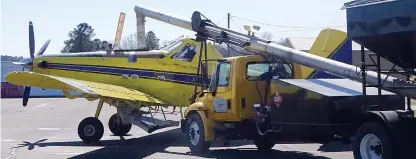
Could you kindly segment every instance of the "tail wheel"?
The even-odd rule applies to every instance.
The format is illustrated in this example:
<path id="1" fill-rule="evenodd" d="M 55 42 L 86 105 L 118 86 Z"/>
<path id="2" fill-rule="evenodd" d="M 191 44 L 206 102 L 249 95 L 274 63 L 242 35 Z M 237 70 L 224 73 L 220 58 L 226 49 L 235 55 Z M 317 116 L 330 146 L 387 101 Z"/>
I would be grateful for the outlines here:
<path id="1" fill-rule="evenodd" d="M 78 127 L 78 134 L 81 139 L 86 143 L 97 142 L 101 139 L 104 133 L 104 127 L 101 121 L 98 119 L 94 117 L 87 117 L 81 121 Z"/>
<path id="2" fill-rule="evenodd" d="M 127 134 L 131 129 L 132 125 L 131 123 L 127 124 L 123 124 L 120 118 L 120 116 L 115 113 L 110 117 L 108 125 L 111 132 L 116 136 L 123 136 Z"/>
<path id="3" fill-rule="evenodd" d="M 192 153 L 197 154 L 202 154 L 206 152 L 208 152 L 210 144 L 209 142 L 205 141 L 205 132 L 202 119 L 201 118 L 198 113 L 193 113 L 187 118 L 186 134 L 189 147 Z"/>
<path id="4" fill-rule="evenodd" d="M 254 143 L 258 149 L 258 150 L 263 151 L 268 151 L 270 150 L 274 147 L 275 143 L 276 142 L 273 142 L 261 137 L 260 137 L 257 139 L 253 140 Z"/>
<path id="5" fill-rule="evenodd" d="M 380 123 L 366 123 L 360 127 L 356 134 L 356 138 L 354 142 L 354 147 L 353 154 L 356 159 L 393 159 L 393 149 L 392 144 L 387 131 Z"/>

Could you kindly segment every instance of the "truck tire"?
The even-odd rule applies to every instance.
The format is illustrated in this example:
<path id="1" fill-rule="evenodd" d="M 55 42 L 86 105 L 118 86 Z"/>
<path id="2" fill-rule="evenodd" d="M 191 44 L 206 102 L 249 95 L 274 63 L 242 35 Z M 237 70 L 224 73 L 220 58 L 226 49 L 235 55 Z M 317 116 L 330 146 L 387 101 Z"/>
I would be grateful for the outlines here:
<path id="1" fill-rule="evenodd" d="M 388 133 L 386 129 L 381 123 L 373 122 L 369 122 L 371 123 L 366 123 L 361 126 L 356 133 L 356 137 L 353 144 L 354 146 L 353 150 L 353 154 L 355 159 L 393 159 L 393 149 L 392 142 Z"/>
<path id="2" fill-rule="evenodd" d="M 187 120 L 186 127 L 186 136 L 189 148 L 190 148 L 192 154 L 205 154 L 209 149 L 210 143 L 206 141 L 205 140 L 205 132 L 203 122 L 201 118 L 198 113 L 191 113 Z"/>
<path id="3" fill-rule="evenodd" d="M 274 147 L 275 143 L 264 138 L 260 137 L 258 138 L 253 140 L 253 142 L 259 151 L 268 151 L 272 149 Z"/>

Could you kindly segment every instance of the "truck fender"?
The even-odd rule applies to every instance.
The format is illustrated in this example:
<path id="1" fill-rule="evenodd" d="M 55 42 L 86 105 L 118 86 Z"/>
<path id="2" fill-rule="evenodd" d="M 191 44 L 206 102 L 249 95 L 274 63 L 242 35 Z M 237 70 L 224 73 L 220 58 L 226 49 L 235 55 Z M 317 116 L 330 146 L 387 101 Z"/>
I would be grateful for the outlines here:
<path id="1" fill-rule="evenodd" d="M 214 123 L 212 119 L 208 117 L 208 111 L 207 113 L 208 108 L 204 106 L 205 105 L 201 102 L 197 102 L 191 105 L 185 110 L 184 115 L 185 118 L 181 120 L 181 128 L 182 132 L 186 132 L 186 121 L 188 116 L 193 113 L 198 113 L 203 122 L 205 133 L 205 140 L 208 141 L 212 141 L 214 138 Z"/>
<path id="2" fill-rule="evenodd" d="M 357 126 L 359 126 L 365 122 L 374 121 L 382 122 L 387 128 L 392 130 L 397 129 L 403 124 L 401 123 L 410 117 L 404 112 L 398 111 L 369 111 L 362 114 L 361 119 Z"/>

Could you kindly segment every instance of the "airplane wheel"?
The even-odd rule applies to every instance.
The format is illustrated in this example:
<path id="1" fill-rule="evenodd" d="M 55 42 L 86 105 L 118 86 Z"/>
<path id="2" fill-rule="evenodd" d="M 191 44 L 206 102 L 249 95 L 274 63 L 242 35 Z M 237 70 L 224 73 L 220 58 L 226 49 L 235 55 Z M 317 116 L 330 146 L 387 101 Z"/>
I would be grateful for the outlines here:
<path id="1" fill-rule="evenodd" d="M 127 134 L 131 129 L 132 125 L 131 123 L 125 125 L 121 123 L 121 119 L 119 120 L 120 117 L 115 113 L 110 117 L 108 125 L 111 132 L 116 136 L 123 136 Z"/>
<path id="2" fill-rule="evenodd" d="M 104 127 L 101 121 L 98 119 L 94 117 L 87 117 L 81 121 L 78 127 L 78 134 L 81 139 L 86 143 L 97 142 L 102 138 L 104 131 Z"/>
<path id="3" fill-rule="evenodd" d="M 210 146 L 209 142 L 205 141 L 205 132 L 202 120 L 199 115 L 198 113 L 193 113 L 187 118 L 186 134 L 189 147 L 192 153 L 197 154 L 203 154 L 209 150 L 209 146 Z"/>

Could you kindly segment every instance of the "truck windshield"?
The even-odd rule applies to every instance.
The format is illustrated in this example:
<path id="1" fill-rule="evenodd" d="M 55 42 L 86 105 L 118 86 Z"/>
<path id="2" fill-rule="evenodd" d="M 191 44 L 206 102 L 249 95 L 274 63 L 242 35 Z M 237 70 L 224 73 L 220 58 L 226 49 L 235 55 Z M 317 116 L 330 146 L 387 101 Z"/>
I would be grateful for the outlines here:
<path id="1" fill-rule="evenodd" d="M 269 68 L 269 64 L 265 62 L 256 62 L 254 63 L 249 63 L 247 64 L 246 73 L 246 79 L 249 80 L 254 80 L 258 79 L 259 76 L 270 71 Z M 276 66 L 276 70 L 273 72 L 273 76 L 278 76 L 280 80 L 281 79 L 285 79 L 293 77 L 292 76 L 292 67 L 285 63 L 281 62 L 271 63 L 272 67 L 273 65 Z"/>

